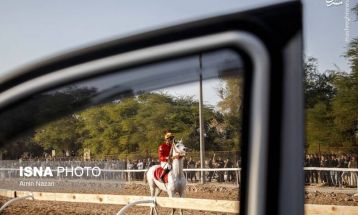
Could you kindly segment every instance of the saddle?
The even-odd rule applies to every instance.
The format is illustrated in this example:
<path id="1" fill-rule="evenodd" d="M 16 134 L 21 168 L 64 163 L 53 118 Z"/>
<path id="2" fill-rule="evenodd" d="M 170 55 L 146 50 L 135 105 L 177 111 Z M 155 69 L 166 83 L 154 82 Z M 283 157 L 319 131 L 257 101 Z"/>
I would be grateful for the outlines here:
<path id="1" fill-rule="evenodd" d="M 164 170 L 163 168 L 159 166 L 159 167 L 156 168 L 154 172 L 154 178 L 158 181 L 160 181 L 160 177 L 162 173 Z M 168 183 L 168 175 L 170 174 L 166 174 L 164 177 L 164 182 L 167 183 Z"/>

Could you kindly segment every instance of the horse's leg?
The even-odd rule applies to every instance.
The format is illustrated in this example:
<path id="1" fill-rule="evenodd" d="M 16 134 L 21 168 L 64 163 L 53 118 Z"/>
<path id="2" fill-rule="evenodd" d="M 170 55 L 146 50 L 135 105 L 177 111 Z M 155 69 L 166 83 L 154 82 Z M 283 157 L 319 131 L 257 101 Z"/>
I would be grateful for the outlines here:
<path id="1" fill-rule="evenodd" d="M 154 182 L 149 176 L 148 179 L 148 183 L 150 190 L 150 196 L 153 197 L 155 196 L 155 192 L 157 188 L 154 186 Z M 150 215 L 153 215 L 153 211 L 154 207 L 151 206 L 150 209 Z"/>
<path id="2" fill-rule="evenodd" d="M 160 194 L 162 190 L 157 187 L 155 188 L 154 197 L 157 197 L 159 194 L 160 196 Z M 155 214 L 158 215 L 158 212 L 156 206 L 152 207 L 152 209 L 154 209 Z"/>
<path id="3" fill-rule="evenodd" d="M 184 191 L 186 190 L 184 190 L 180 192 L 179 193 L 180 198 L 183 198 L 185 196 Z M 180 207 L 179 212 L 180 213 L 178 214 L 183 215 L 183 211 Z"/>
<path id="4" fill-rule="evenodd" d="M 169 191 L 168 189 L 168 194 L 169 198 L 175 197 L 173 196 L 175 195 L 174 191 Z M 174 215 L 175 211 L 175 208 L 172 208 L 171 215 Z"/>
<path id="5" fill-rule="evenodd" d="M 155 192 L 154 196 L 157 197 L 155 196 L 159 196 L 162 191 L 162 190 L 157 187 L 156 189 L 155 187 Z"/>
<path id="6" fill-rule="evenodd" d="M 150 193 L 151 197 L 154 197 L 154 188 L 150 185 L 149 184 L 150 188 Z M 154 207 L 150 206 L 150 215 L 153 215 L 153 208 Z"/>
<path id="7" fill-rule="evenodd" d="M 174 214 L 176 210 L 177 209 L 173 208 L 172 209 L 171 215 L 175 215 Z"/>
<path id="8" fill-rule="evenodd" d="M 156 207 L 154 207 L 154 209 L 155 215 L 159 215 Z"/>

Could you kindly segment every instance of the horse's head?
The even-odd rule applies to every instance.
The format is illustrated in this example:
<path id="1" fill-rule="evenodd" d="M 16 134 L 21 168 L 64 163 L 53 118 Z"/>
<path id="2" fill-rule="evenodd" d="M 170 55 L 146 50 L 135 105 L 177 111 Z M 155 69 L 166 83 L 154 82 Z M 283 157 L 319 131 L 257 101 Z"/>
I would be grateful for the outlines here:
<path id="1" fill-rule="evenodd" d="M 182 139 L 178 141 L 173 143 L 174 150 L 173 151 L 173 157 L 179 156 L 182 157 L 186 156 L 186 154 L 189 150 L 190 149 L 186 147 L 183 143 Z"/>

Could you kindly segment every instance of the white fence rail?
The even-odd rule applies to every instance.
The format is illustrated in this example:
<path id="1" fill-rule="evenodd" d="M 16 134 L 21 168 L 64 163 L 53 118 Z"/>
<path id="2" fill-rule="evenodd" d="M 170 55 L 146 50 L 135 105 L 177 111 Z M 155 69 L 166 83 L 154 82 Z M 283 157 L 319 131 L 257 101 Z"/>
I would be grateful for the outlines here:
<path id="1" fill-rule="evenodd" d="M 313 184 L 318 183 L 318 178 L 320 181 L 320 183 L 323 183 L 329 186 L 337 186 L 341 187 L 346 186 L 355 187 L 356 185 L 358 192 L 358 168 L 343 168 L 321 167 L 306 167 L 304 168 L 305 172 L 305 182 L 310 184 L 313 183 Z"/>
<path id="2" fill-rule="evenodd" d="M 304 167 L 304 170 L 309 170 L 326 171 L 330 171 L 347 172 L 358 172 L 358 168 L 339 168 L 323 167 Z"/>
<path id="3" fill-rule="evenodd" d="M 143 200 L 151 200 L 154 198 L 147 196 L 119 195 L 99 194 L 68 193 L 37 192 L 22 191 L 4 190 L 0 189 L 0 196 L 8 197 L 10 198 L 27 196 L 32 195 L 35 200 L 53 201 L 72 202 L 93 203 L 102 204 L 107 204 L 126 205 L 134 201 Z M 184 198 L 155 197 L 155 204 L 160 207 L 167 208 L 179 208 L 189 210 L 197 210 L 217 212 L 228 213 L 239 213 L 239 201 L 206 199 Z M 150 206 L 152 205 L 147 203 L 145 204 L 140 204 L 140 206 Z"/>

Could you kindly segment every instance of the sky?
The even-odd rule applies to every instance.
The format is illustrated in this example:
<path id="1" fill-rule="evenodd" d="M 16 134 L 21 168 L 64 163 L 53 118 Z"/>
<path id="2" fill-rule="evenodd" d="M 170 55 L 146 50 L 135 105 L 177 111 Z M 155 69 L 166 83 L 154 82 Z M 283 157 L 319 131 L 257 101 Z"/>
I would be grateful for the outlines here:
<path id="1" fill-rule="evenodd" d="M 101 1 L 87 0 L 80 0 L 76 1 L 68 0 L 57 1 L 37 0 L 22 1 L 14 0 L 1 0 L 0 5 L 0 75 L 27 64 L 61 52 L 71 50 L 110 39 L 125 36 L 152 29 L 201 18 L 238 11 L 282 1 L 278 0 L 195 0 L 169 1 L 165 0 L 145 1 L 134 0 L 128 1 L 106 0 Z M 343 55 L 348 44 L 346 40 L 348 34 L 348 40 L 358 36 L 358 22 L 350 10 L 354 5 L 358 4 L 358 0 L 343 0 L 341 5 L 328 6 L 325 0 L 303 0 L 304 10 L 304 55 L 318 58 L 318 68 L 320 72 L 338 67 L 342 71 L 349 71 L 349 64 Z M 348 30 L 344 30 L 348 21 Z M 194 91 L 194 85 L 190 91 Z M 349 17 L 350 21 L 344 18 Z"/>
<path id="2" fill-rule="evenodd" d="M 341 5 L 333 6 L 327 6 L 324 0 L 303 0 L 304 12 L 304 52 L 306 56 L 314 57 L 318 59 L 318 68 L 321 73 L 327 70 L 339 68 L 342 71 L 350 72 L 349 62 L 343 56 L 351 39 L 358 37 L 358 23 L 357 18 L 351 10 L 354 6 L 358 4 L 358 0 L 343 0 Z M 345 27 L 346 23 L 346 19 L 348 24 L 347 28 Z M 345 9 L 347 5 L 349 9 Z M 349 16 L 349 20 L 345 18 Z M 346 39 L 346 32 L 347 34 L 347 42 Z M 346 16 L 346 12 L 349 14 Z"/>

